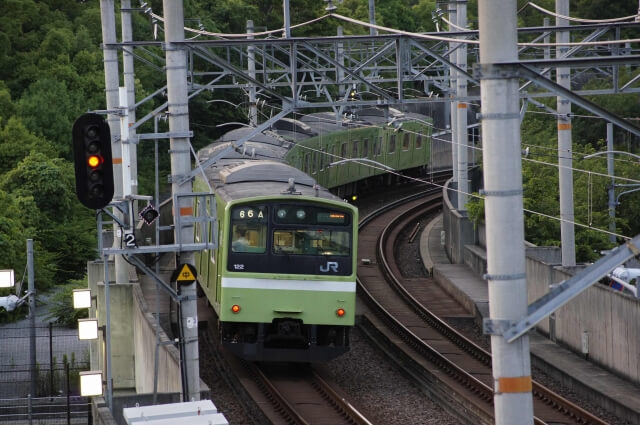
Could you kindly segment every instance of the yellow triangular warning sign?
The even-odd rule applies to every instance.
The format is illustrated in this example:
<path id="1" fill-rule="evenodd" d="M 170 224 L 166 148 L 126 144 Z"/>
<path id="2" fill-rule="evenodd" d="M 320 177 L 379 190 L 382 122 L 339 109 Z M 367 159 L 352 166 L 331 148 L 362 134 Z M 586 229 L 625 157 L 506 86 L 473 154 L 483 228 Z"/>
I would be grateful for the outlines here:
<path id="1" fill-rule="evenodd" d="M 189 264 L 184 264 L 180 270 L 179 271 L 177 278 L 176 277 L 177 282 L 192 282 L 196 280 L 195 269 Z"/>

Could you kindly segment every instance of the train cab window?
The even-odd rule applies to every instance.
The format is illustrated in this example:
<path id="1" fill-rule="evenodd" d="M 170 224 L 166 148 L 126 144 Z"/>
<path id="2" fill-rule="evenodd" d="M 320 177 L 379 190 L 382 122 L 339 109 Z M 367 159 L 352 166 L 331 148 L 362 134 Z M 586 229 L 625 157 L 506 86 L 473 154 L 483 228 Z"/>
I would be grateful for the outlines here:
<path id="1" fill-rule="evenodd" d="M 402 150 L 404 151 L 408 151 L 410 146 L 410 134 L 406 132 L 403 135 Z"/>
<path id="2" fill-rule="evenodd" d="M 422 134 L 418 134 L 416 137 L 415 146 L 416 149 L 421 149 L 423 144 Z"/>
<path id="3" fill-rule="evenodd" d="M 389 140 L 389 146 L 388 153 L 392 154 L 395 153 L 396 147 L 396 136 L 395 134 L 391 134 Z"/>
<path id="4" fill-rule="evenodd" d="M 352 158 L 358 158 L 359 142 L 358 140 L 354 140 L 353 142 L 352 151 Z"/>
<path id="5" fill-rule="evenodd" d="M 369 139 L 365 139 L 363 140 L 362 151 L 362 157 L 367 158 L 368 158 L 369 152 Z"/>
<path id="6" fill-rule="evenodd" d="M 231 252 L 238 253 L 266 253 L 267 230 L 268 216 L 265 206 L 242 206 L 233 209 L 231 215 Z"/>

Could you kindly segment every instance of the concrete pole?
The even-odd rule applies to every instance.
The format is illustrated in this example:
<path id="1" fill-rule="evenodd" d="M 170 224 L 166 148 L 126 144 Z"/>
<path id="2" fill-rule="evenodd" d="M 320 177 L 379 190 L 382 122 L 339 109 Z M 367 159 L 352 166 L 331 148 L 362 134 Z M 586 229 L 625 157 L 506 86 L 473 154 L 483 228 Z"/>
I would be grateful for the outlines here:
<path id="1" fill-rule="evenodd" d="M 136 121 L 135 104 L 135 79 L 134 68 L 133 47 L 128 47 L 123 49 L 123 63 L 124 85 L 126 87 L 127 97 L 129 130 L 128 132 L 129 140 L 133 140 L 136 130 L 129 127 Z M 128 42 L 133 41 L 132 29 L 131 6 L 131 0 L 121 0 L 121 27 L 122 42 Z M 138 194 L 137 163 L 137 144 L 131 143 L 129 149 L 129 159 L 131 174 L 130 173 L 131 181 L 130 193 L 134 194 Z"/>
<path id="2" fill-rule="evenodd" d="M 255 127 L 258 125 L 257 108 L 257 102 L 256 87 L 252 84 L 249 88 L 248 94 L 249 96 L 249 124 Z M 253 45 L 249 45 L 247 49 L 248 59 L 248 73 L 254 80 L 256 76 L 255 59 L 255 48 Z M 254 31 L 254 25 L 252 20 L 247 20 L 247 33 L 252 34 Z M 247 39 L 254 39 L 253 35 L 248 35 Z"/>
<path id="3" fill-rule="evenodd" d="M 290 13 L 289 0 L 283 0 L 283 4 L 284 22 L 285 32 L 284 34 L 285 38 L 291 38 L 290 27 Z"/>
<path id="4" fill-rule="evenodd" d="M 369 0 L 369 23 L 372 25 L 376 25 L 375 10 L 375 0 Z M 370 27 L 370 35 L 372 36 L 376 36 L 378 31 L 374 28 Z"/>
<path id="5" fill-rule="evenodd" d="M 557 106 L 558 116 L 557 120 L 558 136 L 559 191 L 560 203 L 562 266 L 575 266 L 576 262 L 575 257 L 574 213 L 573 188 L 572 156 L 571 105 L 570 101 L 561 97 L 557 97 Z M 556 83 L 569 90 L 571 84 L 569 67 L 558 67 L 556 71 Z M 556 13 L 565 16 L 569 16 L 569 0 L 556 0 Z M 556 41 L 560 43 L 569 41 L 569 31 L 563 31 L 556 34 Z M 557 46 L 556 57 L 561 58 L 568 50 L 568 46 Z M 569 24 L 567 19 L 556 17 L 556 26 L 564 26 Z"/>
<path id="6" fill-rule="evenodd" d="M 616 232 L 615 213 L 615 181 L 613 154 L 614 147 L 613 138 L 613 123 L 607 123 L 607 172 L 611 177 L 611 182 L 608 191 L 608 203 L 609 225 L 609 230 L 612 234 Z M 616 239 L 615 235 L 611 234 L 609 236 L 609 242 L 615 243 Z"/>
<path id="7" fill-rule="evenodd" d="M 30 337 L 30 398 L 37 397 L 36 389 L 36 383 L 37 379 L 36 372 L 36 336 L 35 329 L 36 323 L 35 319 L 36 313 L 36 306 L 34 272 L 34 260 L 33 239 L 27 239 L 27 260 L 28 282 L 28 287 L 29 295 L 28 299 L 29 309 Z"/>
<path id="8" fill-rule="evenodd" d="M 484 72 L 481 81 L 481 111 L 482 117 L 484 182 L 486 195 L 485 210 L 487 245 L 487 261 L 490 321 L 514 321 L 526 316 L 528 306 L 525 269 L 524 233 L 518 75 L 498 72 L 491 64 L 518 61 L 517 36 L 516 2 L 512 0 L 479 1 L 480 62 Z M 526 334 L 510 344 L 502 335 L 491 335 L 493 365 L 495 420 L 496 425 L 516 424 L 521 425 L 533 425 L 533 414 L 532 387 L 528 336 Z"/>
<path id="9" fill-rule="evenodd" d="M 173 43 L 184 41 L 184 13 L 182 0 L 162 0 L 165 19 L 165 40 L 169 125 L 170 134 L 183 134 L 189 131 L 187 80 L 187 57 L 185 47 Z M 184 299 L 181 303 L 181 317 L 183 325 L 184 347 L 185 356 L 183 360 L 188 386 L 184 391 L 186 401 L 200 400 L 200 391 L 196 291 L 196 283 L 181 286 L 181 293 Z M 171 136 L 170 141 L 172 184 L 172 195 L 192 193 L 191 180 L 179 185 L 180 178 L 191 171 L 190 144 L 188 137 Z M 191 216 L 193 212 L 193 199 L 187 198 L 179 201 L 174 207 L 174 214 Z M 176 225 L 175 236 L 176 244 L 180 241 L 186 243 L 193 240 L 193 228 L 184 226 L 181 230 Z M 195 265 L 194 253 L 189 252 L 180 254 L 180 263 Z"/>
<path id="10" fill-rule="evenodd" d="M 450 73 L 450 118 L 451 140 L 452 144 L 451 148 L 452 154 L 452 181 L 454 184 L 452 188 L 457 189 L 458 176 L 458 143 L 457 118 L 457 105 L 454 99 L 456 93 L 457 85 L 456 79 L 457 77 L 457 72 L 451 68 Z M 457 3 L 448 3 L 449 21 L 454 23 L 457 22 Z M 457 63 L 457 52 L 454 50 L 457 44 L 452 42 L 449 45 L 450 52 L 449 59 L 452 63 Z M 457 196 L 455 199 L 454 203 L 457 204 Z"/>
<path id="11" fill-rule="evenodd" d="M 116 41 L 116 29 L 114 5 L 114 0 L 100 0 L 105 78 L 106 109 L 113 112 L 119 105 L 119 78 L 117 49 L 113 45 Z M 114 183 L 114 200 L 122 199 L 123 193 L 122 166 L 122 157 L 121 142 L 113 142 L 120 139 L 120 120 L 118 115 L 109 112 L 107 118 L 111 133 Z M 129 281 L 127 264 L 121 255 L 115 255 L 115 275 L 116 282 L 124 283 Z M 113 247 L 118 249 L 121 247 L 122 237 L 121 231 L 118 225 L 114 224 L 113 232 L 114 234 Z M 122 214 L 117 209 L 114 214 L 122 220 Z"/>
<path id="12" fill-rule="evenodd" d="M 460 211 L 466 211 L 465 205 L 468 200 L 469 187 L 468 178 L 468 142 L 467 119 L 467 102 L 456 101 L 456 108 L 457 113 L 456 122 L 458 145 L 457 144 L 458 158 L 458 202 L 457 209 Z M 467 24 L 467 5 L 465 1 L 459 1 L 457 4 L 457 26 L 465 28 Z M 466 71 L 467 67 L 467 44 L 461 43 L 457 51 L 457 64 L 459 68 Z M 459 98 L 467 96 L 467 81 L 462 73 L 458 73 L 456 81 L 457 92 L 456 96 Z"/>

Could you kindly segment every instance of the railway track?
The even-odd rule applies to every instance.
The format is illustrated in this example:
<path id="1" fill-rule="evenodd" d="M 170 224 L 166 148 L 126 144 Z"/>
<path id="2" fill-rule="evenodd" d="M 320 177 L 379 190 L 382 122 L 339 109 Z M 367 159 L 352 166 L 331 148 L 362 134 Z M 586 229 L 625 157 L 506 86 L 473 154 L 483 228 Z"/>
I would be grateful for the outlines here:
<path id="1" fill-rule="evenodd" d="M 414 230 L 417 219 L 437 212 L 441 205 L 441 190 L 428 191 L 388 206 L 370 214 L 362 220 L 359 239 L 359 258 L 363 259 L 358 272 L 358 294 L 366 301 L 370 311 L 363 315 L 362 329 L 404 367 L 422 387 L 463 422 L 472 424 L 493 423 L 493 380 L 491 366 L 491 355 L 448 325 L 443 318 L 470 318 L 469 314 L 430 278 L 404 278 L 394 256 L 400 235 L 405 227 Z M 603 421 L 534 381 L 533 387 L 535 424 L 606 424 Z"/>
<path id="2" fill-rule="evenodd" d="M 293 364 L 288 363 L 268 364 L 249 362 L 214 348 L 215 330 L 210 329 L 201 333 L 200 338 L 204 353 L 212 363 L 211 366 L 222 370 L 225 378 L 235 389 L 236 395 L 245 407 L 255 423 L 311 425 L 374 425 L 373 421 L 369 419 L 347 400 L 346 395 L 327 377 L 310 365 L 297 363 Z"/>

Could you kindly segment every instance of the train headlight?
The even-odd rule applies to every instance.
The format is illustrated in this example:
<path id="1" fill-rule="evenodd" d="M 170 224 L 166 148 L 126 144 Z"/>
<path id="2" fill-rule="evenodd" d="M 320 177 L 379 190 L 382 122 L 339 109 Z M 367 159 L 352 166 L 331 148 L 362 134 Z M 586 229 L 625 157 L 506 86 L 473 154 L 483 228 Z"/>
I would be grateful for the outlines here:
<path id="1" fill-rule="evenodd" d="M 241 309 L 239 305 L 236 304 L 231 307 L 231 311 L 234 313 L 239 313 Z"/>
<path id="2" fill-rule="evenodd" d="M 336 311 L 336 315 L 339 317 L 343 317 L 345 314 L 345 310 L 341 308 L 338 308 Z"/>
<path id="3" fill-rule="evenodd" d="M 282 209 L 281 209 L 277 211 L 277 214 L 278 218 L 283 219 L 285 218 L 287 214 L 286 210 Z"/>
<path id="4" fill-rule="evenodd" d="M 298 210 L 296 213 L 296 217 L 301 220 L 305 218 L 306 216 L 306 212 L 303 210 Z"/>

